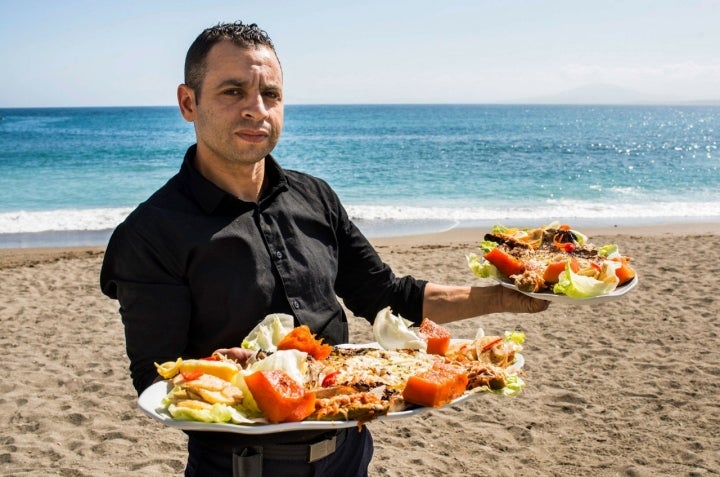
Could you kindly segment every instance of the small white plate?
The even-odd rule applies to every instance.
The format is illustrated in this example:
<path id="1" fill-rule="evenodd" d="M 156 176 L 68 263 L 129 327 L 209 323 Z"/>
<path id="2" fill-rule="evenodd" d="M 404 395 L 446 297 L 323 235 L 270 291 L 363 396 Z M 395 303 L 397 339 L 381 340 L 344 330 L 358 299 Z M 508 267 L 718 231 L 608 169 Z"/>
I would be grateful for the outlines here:
<path id="1" fill-rule="evenodd" d="M 568 304 L 581 305 L 593 305 L 615 300 L 619 299 L 632 290 L 638 283 L 637 274 L 630 282 L 618 287 L 609 294 L 586 298 L 575 298 L 564 295 L 547 292 L 535 293 L 537 292 L 527 292 L 517 289 L 516 285 L 504 281 L 500 279 L 496 279 L 502 286 L 507 288 L 512 289 L 531 297 L 548 301 Z"/>

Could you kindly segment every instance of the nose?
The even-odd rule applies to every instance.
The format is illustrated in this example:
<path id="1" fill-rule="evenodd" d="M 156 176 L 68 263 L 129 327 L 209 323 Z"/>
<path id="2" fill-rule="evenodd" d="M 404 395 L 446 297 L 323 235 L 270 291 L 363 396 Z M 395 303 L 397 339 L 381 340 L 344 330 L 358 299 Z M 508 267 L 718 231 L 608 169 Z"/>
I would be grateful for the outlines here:
<path id="1" fill-rule="evenodd" d="M 249 95 L 243 105 L 243 117 L 257 121 L 266 119 L 268 116 L 268 112 L 261 94 L 256 94 L 254 95 Z"/>

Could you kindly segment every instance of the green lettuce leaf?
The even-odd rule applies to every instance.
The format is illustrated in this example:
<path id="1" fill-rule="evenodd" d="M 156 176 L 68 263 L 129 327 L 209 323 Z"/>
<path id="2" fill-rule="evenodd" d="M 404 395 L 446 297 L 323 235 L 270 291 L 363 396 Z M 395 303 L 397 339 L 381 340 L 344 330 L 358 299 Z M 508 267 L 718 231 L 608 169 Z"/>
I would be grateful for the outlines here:
<path id="1" fill-rule="evenodd" d="M 242 343 L 243 348 L 255 350 L 275 351 L 280 340 L 294 328 L 294 318 L 290 315 L 277 313 L 266 316 L 247 336 Z"/>
<path id="2" fill-rule="evenodd" d="M 497 247 L 498 243 L 493 241 L 487 240 L 482 240 L 480 244 L 480 248 L 484 254 L 490 251 L 496 247 Z"/>
<path id="3" fill-rule="evenodd" d="M 612 258 L 614 256 L 619 256 L 619 249 L 617 245 L 613 244 L 609 244 L 598 248 L 598 255 L 608 258 Z"/>
<path id="4" fill-rule="evenodd" d="M 576 230 L 571 230 L 571 231 L 574 235 L 575 236 L 577 241 L 580 246 L 584 246 L 588 241 L 588 237 L 584 234 Z"/>
<path id="5" fill-rule="evenodd" d="M 175 386 L 161 399 L 161 403 L 164 408 L 166 408 L 171 404 L 173 403 L 173 397 L 175 393 L 182 391 L 182 390 L 179 386 Z"/>
<path id="6" fill-rule="evenodd" d="M 171 403 L 168 407 L 168 411 L 172 416 L 174 418 L 180 420 L 189 420 L 210 423 L 224 423 L 232 421 L 233 415 L 229 406 L 222 404 L 216 403 L 209 409 L 193 409 L 182 407 L 178 407 Z"/>
<path id="7" fill-rule="evenodd" d="M 607 294 L 615 290 L 619 281 L 615 273 L 615 269 L 618 265 L 616 262 L 608 261 L 603 262 L 602 269 L 598 279 L 591 277 L 576 274 L 571 270 L 569 260 L 565 269 L 560 275 L 558 283 L 553 288 L 553 292 L 559 294 L 563 294 L 573 298 L 589 298 Z"/>
<path id="8" fill-rule="evenodd" d="M 260 417 L 262 414 L 251 392 L 244 379 L 244 374 L 253 374 L 249 371 L 245 370 L 236 375 L 233 379 L 233 384 L 241 390 L 243 394 L 242 406 L 247 416 L 252 417 Z"/>
<path id="9" fill-rule="evenodd" d="M 263 359 L 255 362 L 248 369 L 246 374 L 251 374 L 256 371 L 281 370 L 300 384 L 304 384 L 306 375 L 308 370 L 307 353 L 294 349 L 279 350 Z"/>
<path id="10" fill-rule="evenodd" d="M 497 234 L 512 233 L 512 232 L 517 230 L 517 228 L 510 229 L 500 224 L 494 224 L 492 228 L 492 232 L 493 234 Z"/>
<path id="11" fill-rule="evenodd" d="M 525 333 L 518 331 L 506 331 L 504 335 L 504 340 L 509 341 L 520 345 L 524 343 L 525 339 Z"/>
<path id="12" fill-rule="evenodd" d="M 493 278 L 502 276 L 498 269 L 488 261 L 476 254 L 471 253 L 466 256 L 468 265 L 475 275 L 481 278 Z"/>
<path id="13" fill-rule="evenodd" d="M 392 314 L 390 307 L 386 307 L 377 314 L 373 322 L 373 335 L 375 340 L 382 348 L 387 350 L 408 349 L 418 349 L 424 351 L 427 349 L 427 342 L 423 339 L 414 331 L 410 328 L 413 323 L 409 320 L 402 318 L 401 316 Z"/>
<path id="14" fill-rule="evenodd" d="M 520 376 L 516 375 L 509 375 L 506 379 L 506 386 L 501 389 L 493 391 L 496 394 L 507 396 L 516 396 L 522 391 L 525 386 L 525 382 Z"/>

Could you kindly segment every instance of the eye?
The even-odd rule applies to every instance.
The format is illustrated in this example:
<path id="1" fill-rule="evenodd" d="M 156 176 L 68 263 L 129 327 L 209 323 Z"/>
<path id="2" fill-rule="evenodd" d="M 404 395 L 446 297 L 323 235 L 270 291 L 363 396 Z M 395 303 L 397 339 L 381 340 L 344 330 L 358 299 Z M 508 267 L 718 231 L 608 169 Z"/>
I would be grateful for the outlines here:
<path id="1" fill-rule="evenodd" d="M 241 89 L 233 88 L 234 89 L 229 89 L 224 91 L 223 94 L 228 96 L 239 97 L 243 95 L 244 94 L 242 90 Z"/>
<path id="2" fill-rule="evenodd" d="M 263 93 L 264 96 L 274 100 L 280 100 L 281 98 L 281 93 L 276 91 L 267 91 Z"/>

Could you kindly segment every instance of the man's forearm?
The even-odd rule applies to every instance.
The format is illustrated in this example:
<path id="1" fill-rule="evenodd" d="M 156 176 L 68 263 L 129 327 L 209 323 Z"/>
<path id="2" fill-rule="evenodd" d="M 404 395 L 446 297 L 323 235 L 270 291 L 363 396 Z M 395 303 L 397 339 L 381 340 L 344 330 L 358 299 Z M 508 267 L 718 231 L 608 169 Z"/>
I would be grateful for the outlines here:
<path id="1" fill-rule="evenodd" d="M 423 315 L 437 323 L 446 323 L 475 316 L 491 313 L 497 310 L 498 292 L 495 286 L 486 287 L 450 286 L 428 283 L 425 288 L 423 303 Z"/>
<path id="2" fill-rule="evenodd" d="M 548 302 L 531 298 L 518 292 L 506 289 L 499 285 L 479 287 L 463 286 L 450 286 L 427 283 L 423 299 L 423 316 L 437 323 L 446 323 L 476 316 L 499 312 L 532 313 L 545 310 L 548 306 Z"/>

